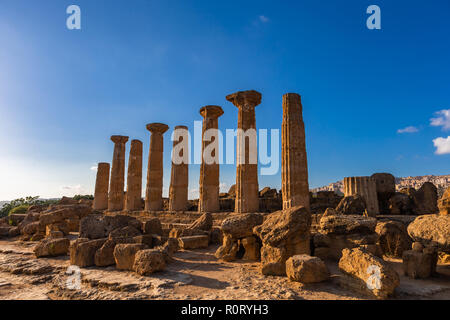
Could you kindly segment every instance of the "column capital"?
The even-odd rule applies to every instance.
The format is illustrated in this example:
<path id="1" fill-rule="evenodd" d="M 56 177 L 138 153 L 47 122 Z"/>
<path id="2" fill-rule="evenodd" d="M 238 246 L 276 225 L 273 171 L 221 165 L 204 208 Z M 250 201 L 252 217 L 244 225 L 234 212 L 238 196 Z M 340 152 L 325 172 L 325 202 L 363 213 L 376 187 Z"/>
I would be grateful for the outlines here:
<path id="1" fill-rule="evenodd" d="M 175 126 L 174 129 L 175 130 L 179 129 L 188 130 L 188 127 L 183 125 L 177 125 L 179 126 Z"/>
<path id="2" fill-rule="evenodd" d="M 128 141 L 129 137 L 128 136 L 113 135 L 110 139 L 115 143 L 126 143 Z"/>
<path id="3" fill-rule="evenodd" d="M 226 98 L 229 102 L 233 103 L 236 107 L 241 108 L 246 108 L 246 109 L 255 107 L 261 103 L 261 93 L 258 92 L 254 90 L 250 90 L 246 91 L 241 91 L 230 94 L 226 96 Z"/>
<path id="4" fill-rule="evenodd" d="M 157 133 L 164 134 L 169 128 L 169 126 L 165 124 L 161 123 L 151 123 L 146 125 L 147 130 L 151 132 L 152 133 Z"/>
<path id="5" fill-rule="evenodd" d="M 224 113 L 223 109 L 219 106 L 213 105 L 208 105 L 201 108 L 199 113 L 200 113 L 203 118 L 212 118 L 214 119 L 219 117 L 224 114 Z"/>

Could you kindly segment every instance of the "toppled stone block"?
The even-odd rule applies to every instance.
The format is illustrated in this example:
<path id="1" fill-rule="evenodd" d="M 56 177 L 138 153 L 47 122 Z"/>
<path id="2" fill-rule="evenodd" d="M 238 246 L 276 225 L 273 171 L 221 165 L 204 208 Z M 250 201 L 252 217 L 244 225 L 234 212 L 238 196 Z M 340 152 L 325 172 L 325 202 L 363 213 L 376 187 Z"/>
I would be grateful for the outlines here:
<path id="1" fill-rule="evenodd" d="M 359 195 L 351 195 L 343 198 L 339 203 L 336 208 L 336 211 L 343 215 L 363 215 L 366 209 L 366 205 L 365 201 L 363 197 Z"/>
<path id="2" fill-rule="evenodd" d="M 79 238 L 70 244 L 70 262 L 72 265 L 76 265 L 80 267 L 86 267 L 95 265 L 95 255 L 98 249 L 101 248 L 107 239 L 100 239 L 90 240 L 86 238 Z"/>
<path id="3" fill-rule="evenodd" d="M 133 270 L 137 273 L 144 276 L 151 274 L 155 272 L 164 270 L 166 266 L 166 262 L 163 254 L 160 250 L 154 249 L 147 249 L 145 250 L 141 250 L 136 253 L 133 266 Z"/>
<path id="4" fill-rule="evenodd" d="M 375 256 L 367 252 L 360 248 L 355 248 L 351 249 L 344 249 L 342 253 L 342 257 L 339 261 L 339 269 L 349 277 L 344 277 L 341 284 L 360 293 L 367 294 L 379 299 L 386 299 L 394 293 L 395 288 L 399 285 L 400 281 L 399 276 L 393 268 L 386 262 L 382 259 Z"/>
<path id="5" fill-rule="evenodd" d="M 415 249 L 411 250 L 404 251 L 402 256 L 403 262 L 403 268 L 404 274 L 408 276 L 413 279 L 420 278 L 427 278 L 431 276 L 435 273 L 438 259 L 437 251 L 433 248 L 425 248 L 420 251 L 420 247 L 416 246 Z"/>
<path id="6" fill-rule="evenodd" d="M 157 218 L 150 218 L 152 219 L 147 220 L 142 223 L 142 230 L 144 234 L 153 234 L 162 236 L 163 234 L 162 226 L 160 220 Z"/>
<path id="7" fill-rule="evenodd" d="M 301 254 L 310 254 L 310 236 L 311 216 L 308 210 L 302 206 L 298 206 L 270 214 L 266 219 L 263 224 L 256 226 L 253 230 L 256 235 L 262 240 L 261 259 L 261 272 L 266 275 L 286 275 L 285 263 L 288 258 L 294 255 Z"/>
<path id="8" fill-rule="evenodd" d="M 450 215 L 450 186 L 449 189 L 448 187 L 439 201 L 438 204 L 439 211 L 441 215 Z"/>
<path id="9" fill-rule="evenodd" d="M 108 239 L 96 252 L 94 257 L 94 261 L 96 266 L 103 267 L 113 265 L 115 264 L 114 253 L 114 249 L 116 245 L 116 243 L 114 240 Z"/>
<path id="10" fill-rule="evenodd" d="M 70 243 L 69 239 L 65 238 L 61 238 L 57 239 L 45 239 L 38 243 L 33 250 L 37 258 L 41 257 L 54 256 L 67 255 L 69 249 Z"/>
<path id="11" fill-rule="evenodd" d="M 384 254 L 388 256 L 396 257 L 400 258 L 405 250 L 409 250 L 411 247 L 412 241 L 408 234 L 406 227 L 403 223 L 394 221 L 386 221 L 384 222 L 378 222 L 375 230 L 379 237 L 379 244 Z"/>
<path id="12" fill-rule="evenodd" d="M 303 254 L 301 255 L 296 255 L 289 258 L 286 262 L 286 273 L 288 277 L 291 281 L 295 281 L 303 283 L 313 283 L 320 282 L 328 280 L 330 274 L 327 267 L 324 262 L 320 259 L 316 257 L 312 257 L 308 255 Z"/>
<path id="13" fill-rule="evenodd" d="M 117 244 L 114 249 L 113 253 L 116 264 L 116 268 L 122 270 L 128 270 L 132 271 L 136 253 L 141 250 L 147 249 L 147 246 L 143 244 Z"/>
<path id="14" fill-rule="evenodd" d="M 434 215 L 428 214 L 426 215 L 419 216 L 411 223 L 410 223 L 407 229 L 409 235 L 413 240 L 421 243 L 425 247 L 436 247 L 439 251 L 450 252 L 450 215 Z"/>
<path id="15" fill-rule="evenodd" d="M 190 236 L 178 238 L 179 247 L 184 250 L 191 249 L 203 248 L 207 248 L 209 243 L 209 239 L 207 235 L 199 235 L 197 236 Z"/>

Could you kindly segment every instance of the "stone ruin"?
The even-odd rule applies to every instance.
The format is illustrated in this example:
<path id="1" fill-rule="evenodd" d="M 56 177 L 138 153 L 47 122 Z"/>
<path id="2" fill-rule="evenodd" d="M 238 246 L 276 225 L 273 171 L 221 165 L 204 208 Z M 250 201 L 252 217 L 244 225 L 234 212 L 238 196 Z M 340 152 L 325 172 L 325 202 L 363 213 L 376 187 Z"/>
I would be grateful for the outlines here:
<path id="1" fill-rule="evenodd" d="M 450 261 L 450 187 L 438 201 L 436 189 L 431 183 L 425 183 L 419 190 L 407 189 L 395 192 L 395 177 L 387 173 L 377 173 L 369 177 L 348 177 L 344 179 L 345 196 L 325 191 L 314 194 L 309 193 L 305 132 L 300 94 L 288 93 L 282 97 L 283 116 L 282 129 L 282 187 L 280 192 L 267 187 L 259 190 L 257 164 L 238 163 L 236 171 L 236 183 L 225 195 L 219 192 L 220 179 L 219 164 L 202 162 L 200 172 L 198 201 L 188 200 L 188 164 L 172 164 L 169 194 L 169 199 L 163 199 L 163 135 L 170 128 L 161 122 L 146 125 L 151 134 L 144 200 L 142 196 L 142 141 L 131 140 L 125 192 L 125 163 L 126 147 L 129 137 L 116 135 L 111 137 L 114 147 L 112 165 L 103 162 L 98 164 L 93 202 L 64 199 L 58 204 L 47 207 L 32 206 L 25 215 L 12 215 L 0 221 L 0 237 L 19 237 L 26 241 L 38 241 L 33 251 L 37 258 L 70 255 L 70 264 L 82 267 L 114 267 L 119 270 L 128 270 L 144 276 L 163 270 L 175 260 L 177 250 L 197 250 L 216 245 L 215 258 L 229 262 L 240 260 L 259 263 L 261 275 L 286 276 L 291 280 L 305 284 L 329 280 L 331 273 L 326 265 L 335 264 L 340 270 L 339 285 L 374 298 L 384 299 L 393 295 L 400 282 L 400 277 L 386 257 L 402 259 L 404 275 L 414 279 L 436 276 L 438 261 Z M 238 108 L 238 129 L 256 128 L 255 107 L 261 103 L 261 94 L 252 90 L 233 93 L 225 98 Z M 222 107 L 209 105 L 199 109 L 203 119 L 203 131 L 219 128 L 219 118 L 223 113 Z M 370 268 L 375 268 L 380 276 L 380 286 L 367 286 L 371 278 Z M 207 148 L 214 148 L 218 142 L 214 140 L 202 142 L 202 152 Z M 238 143 L 237 150 L 246 159 L 249 155 L 248 144 L 242 149 Z M 176 130 L 187 130 L 186 126 L 177 126 Z"/>

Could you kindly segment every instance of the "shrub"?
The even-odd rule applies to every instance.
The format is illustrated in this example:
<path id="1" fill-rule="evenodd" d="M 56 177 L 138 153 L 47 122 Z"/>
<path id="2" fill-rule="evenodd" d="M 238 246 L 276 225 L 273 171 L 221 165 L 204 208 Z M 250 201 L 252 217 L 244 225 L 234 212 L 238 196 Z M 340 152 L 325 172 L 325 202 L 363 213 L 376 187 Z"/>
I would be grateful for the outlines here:
<path id="1" fill-rule="evenodd" d="M 9 215 L 14 214 L 22 214 L 26 212 L 30 206 L 29 204 L 23 204 L 13 208 L 9 211 Z"/>

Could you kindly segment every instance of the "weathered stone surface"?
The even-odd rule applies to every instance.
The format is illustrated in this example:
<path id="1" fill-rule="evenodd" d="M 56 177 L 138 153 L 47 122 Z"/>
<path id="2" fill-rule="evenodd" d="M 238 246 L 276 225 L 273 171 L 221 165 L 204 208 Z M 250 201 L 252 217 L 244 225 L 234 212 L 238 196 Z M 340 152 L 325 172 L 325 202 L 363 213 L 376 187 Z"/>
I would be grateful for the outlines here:
<path id="1" fill-rule="evenodd" d="M 240 213 L 257 212 L 259 208 L 259 201 L 258 196 L 259 192 L 258 179 L 257 151 L 256 138 L 256 126 L 255 107 L 261 103 L 261 94 L 253 90 L 248 91 L 241 91 L 229 95 L 225 98 L 238 108 L 238 125 L 236 149 L 236 187 L 235 212 Z M 245 140 L 249 140 L 248 144 Z"/>
<path id="2" fill-rule="evenodd" d="M 110 239 L 119 238 L 124 238 L 133 237 L 141 235 L 141 232 L 135 228 L 131 226 L 127 226 L 125 227 L 119 228 L 114 230 L 109 233 L 109 237 Z"/>
<path id="3" fill-rule="evenodd" d="M 437 205 L 438 198 L 436 186 L 430 182 L 425 182 L 420 189 L 415 192 L 411 195 L 415 207 L 415 211 L 417 215 L 431 214 L 435 214 L 439 211 Z"/>
<path id="4" fill-rule="evenodd" d="M 376 181 L 370 177 L 345 177 L 344 180 L 344 192 L 345 196 L 360 195 L 364 199 L 365 203 L 366 211 L 369 216 L 374 216 L 379 214 L 379 210 L 378 199 L 377 194 Z"/>
<path id="5" fill-rule="evenodd" d="M 435 246 L 442 251 L 450 252 L 450 215 L 431 215 L 427 214 L 425 215 L 419 216 L 408 226 L 407 230 L 409 235 L 413 240 L 421 243 L 425 246 Z"/>
<path id="6" fill-rule="evenodd" d="M 378 222 L 375 230 L 379 237 L 379 244 L 384 254 L 388 256 L 401 257 L 403 253 L 403 251 L 411 249 L 412 242 L 409 236 L 405 225 L 402 223 L 394 221 L 388 221 L 386 222 Z"/>
<path id="7" fill-rule="evenodd" d="M 409 215 L 414 213 L 413 210 L 413 206 L 411 198 L 406 194 L 398 192 L 394 194 L 390 199 L 389 197 L 388 205 L 390 214 L 395 215 Z"/>
<path id="8" fill-rule="evenodd" d="M 130 153 L 128 163 L 127 186 L 127 190 L 125 198 L 125 209 L 129 211 L 133 211 L 142 210 L 142 160 L 143 146 L 141 140 L 132 140 L 131 142 Z"/>
<path id="9" fill-rule="evenodd" d="M 39 221 L 35 221 L 27 224 L 23 227 L 22 232 L 23 233 L 27 235 L 32 235 L 36 233 L 40 233 L 44 234 L 45 232 L 45 225 L 43 228 L 40 224 Z"/>
<path id="10" fill-rule="evenodd" d="M 109 191 L 108 198 L 108 211 L 119 211 L 123 210 L 124 206 L 124 190 L 125 168 L 125 145 L 129 138 L 125 136 L 116 136 L 111 136 L 111 139 L 114 143 L 114 150 L 111 170 Z"/>
<path id="11" fill-rule="evenodd" d="M 371 176 L 371 179 L 375 181 L 376 185 L 376 189 L 377 195 L 380 214 L 390 214 L 389 204 L 389 200 L 395 193 L 395 178 L 392 174 L 386 173 L 376 173 Z"/>
<path id="12" fill-rule="evenodd" d="M 186 228 L 189 229 L 194 229 L 206 231 L 210 231 L 213 225 L 213 219 L 211 213 L 207 212 L 201 216 L 201 217 L 194 221 L 191 225 Z"/>
<path id="13" fill-rule="evenodd" d="M 366 206 L 365 201 L 362 196 L 358 195 L 350 195 L 352 196 L 347 196 L 342 199 L 339 203 L 336 208 L 336 211 L 344 215 L 363 215 L 366 209 Z"/>
<path id="14" fill-rule="evenodd" d="M 404 274 L 414 279 L 419 278 L 427 278 L 433 275 L 436 269 L 436 266 L 438 259 L 437 251 L 432 248 L 426 248 L 422 250 L 417 249 L 404 251 L 402 256 L 403 262 L 403 268 Z"/>
<path id="15" fill-rule="evenodd" d="M 67 255 L 69 249 L 70 243 L 69 239 L 65 238 L 61 238 L 59 239 L 45 239 L 40 242 L 35 246 L 33 250 L 36 257 L 58 256 L 63 255 Z"/>
<path id="16" fill-rule="evenodd" d="M 143 244 L 117 244 L 114 249 L 113 253 L 116 264 L 116 268 L 122 270 L 127 270 L 134 271 L 133 266 L 135 258 L 136 253 L 141 250 L 147 249 L 147 246 Z"/>
<path id="17" fill-rule="evenodd" d="M 304 207 L 298 206 L 270 214 L 261 225 L 254 227 L 253 231 L 262 240 L 261 259 L 262 266 L 261 270 L 264 275 L 285 275 L 286 271 L 285 264 L 287 259 L 293 255 L 302 254 L 310 254 L 310 236 L 311 216 L 308 210 Z"/>
<path id="18" fill-rule="evenodd" d="M 94 196 L 93 207 L 94 210 L 106 210 L 108 206 L 108 195 L 109 183 L 110 167 L 109 163 L 98 163 L 97 167 L 97 171 Z"/>
<path id="19" fill-rule="evenodd" d="M 146 128 L 151 132 L 148 165 L 145 204 L 145 211 L 159 211 L 163 209 L 162 200 L 163 176 L 163 134 L 170 128 L 166 125 L 161 123 L 153 123 L 147 124 Z"/>
<path id="20" fill-rule="evenodd" d="M 141 275 L 147 275 L 151 274 L 155 272 L 165 270 L 166 264 L 163 253 L 159 250 L 155 249 L 147 249 L 145 250 L 141 250 L 136 253 L 133 266 L 133 270 L 137 273 Z"/>
<path id="21" fill-rule="evenodd" d="M 259 197 L 262 198 L 276 198 L 278 195 L 277 190 L 269 187 L 264 187 L 259 193 Z"/>
<path id="22" fill-rule="evenodd" d="M 189 158 L 189 134 L 187 126 L 176 126 L 172 135 L 173 143 L 171 177 L 169 191 L 169 211 L 185 211 L 188 206 Z"/>
<path id="23" fill-rule="evenodd" d="M 86 267 L 95 265 L 95 255 L 98 249 L 101 248 L 107 239 L 102 239 L 90 240 L 86 238 L 79 238 L 70 244 L 70 262 L 72 265 L 76 265 L 80 267 Z"/>
<path id="24" fill-rule="evenodd" d="M 162 236 L 163 234 L 162 226 L 160 220 L 157 218 L 152 218 L 143 222 L 142 226 L 142 230 L 144 234 L 153 234 Z"/>
<path id="25" fill-rule="evenodd" d="M 291 281 L 295 281 L 303 283 L 314 283 L 323 281 L 328 280 L 330 274 L 324 262 L 320 259 L 316 257 L 312 257 L 308 255 L 303 254 L 301 255 L 296 255 L 289 258 L 286 262 L 286 273 L 288 277 Z"/>
<path id="26" fill-rule="evenodd" d="M 243 256 L 242 259 L 245 260 L 254 261 L 258 261 L 260 258 L 260 247 L 261 247 L 260 243 L 256 237 L 254 236 L 250 236 L 252 237 L 247 237 L 240 240 L 239 241 L 239 245 L 243 247 L 245 251 Z"/>
<path id="27" fill-rule="evenodd" d="M 300 95 L 293 93 L 284 94 L 282 100 L 283 111 L 282 132 L 282 187 L 283 209 L 286 209 L 297 206 L 302 206 L 309 209 L 310 205 L 307 160 L 305 137 L 305 131 L 302 113 L 302 105 Z"/>
<path id="28" fill-rule="evenodd" d="M 216 258 L 221 259 L 225 261 L 232 261 L 236 259 L 236 255 L 238 251 L 239 247 L 239 245 L 238 241 L 234 240 L 232 236 L 230 235 L 225 234 L 223 238 L 223 241 L 222 246 L 219 247 L 216 252 L 215 255 Z"/>
<path id="29" fill-rule="evenodd" d="M 113 265 L 115 264 L 114 254 L 113 256 L 115 245 L 116 247 L 116 242 L 113 240 L 109 239 L 96 251 L 94 259 L 95 265 L 101 267 Z"/>
<path id="30" fill-rule="evenodd" d="M 438 207 L 441 215 L 450 215 L 450 186 L 449 189 L 448 187 L 439 201 Z"/>
<path id="31" fill-rule="evenodd" d="M 231 235 L 233 238 L 237 239 L 247 237 L 253 235 L 253 229 L 254 227 L 263 223 L 263 216 L 258 213 L 249 213 L 236 215 L 231 216 L 223 221 L 221 227 L 223 233 Z"/>
<path id="32" fill-rule="evenodd" d="M 182 237 L 178 238 L 179 246 L 180 248 L 185 250 L 190 249 L 207 248 L 209 243 L 209 239 L 207 235 L 199 235 L 195 236 L 190 236 Z"/>
<path id="33" fill-rule="evenodd" d="M 227 195 L 228 193 L 228 197 L 235 198 L 236 194 L 236 186 L 235 184 L 233 185 L 229 188 Z"/>
<path id="34" fill-rule="evenodd" d="M 322 217 L 329 216 L 337 215 L 341 214 L 341 213 L 337 211 L 333 208 L 327 208 L 322 216 Z"/>
<path id="35" fill-rule="evenodd" d="M 320 223 L 320 229 L 322 233 L 329 234 L 368 234 L 374 232 L 377 224 L 376 218 L 360 216 L 358 215 L 336 215 L 334 216 L 326 216 L 321 218 Z"/>
<path id="36" fill-rule="evenodd" d="M 350 276 L 349 280 L 354 280 L 352 287 L 360 292 L 369 294 L 380 299 L 386 299 L 394 293 L 395 288 L 399 285 L 400 281 L 399 276 L 396 272 L 387 262 L 359 248 L 355 248 L 353 249 L 344 249 L 342 253 L 342 257 L 339 262 L 339 267 L 341 271 Z"/>
<path id="37" fill-rule="evenodd" d="M 103 219 L 103 215 L 90 215 L 80 220 L 80 238 L 96 239 L 105 238 L 107 234 L 106 229 L 106 223 Z"/>

